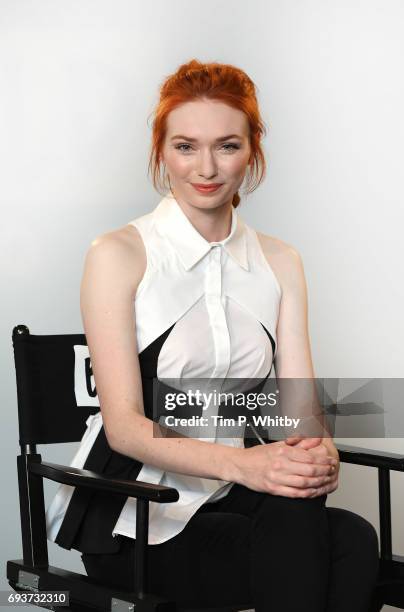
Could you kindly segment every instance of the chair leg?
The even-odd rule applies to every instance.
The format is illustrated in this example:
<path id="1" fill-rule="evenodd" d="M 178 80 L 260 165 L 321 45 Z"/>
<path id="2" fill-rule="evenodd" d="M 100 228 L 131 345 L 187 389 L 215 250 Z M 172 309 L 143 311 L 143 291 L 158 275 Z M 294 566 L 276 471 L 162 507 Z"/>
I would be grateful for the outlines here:
<path id="1" fill-rule="evenodd" d="M 145 596 L 147 588 L 147 582 L 148 578 L 147 573 L 147 556 L 148 534 L 149 510 L 149 504 L 148 500 L 138 498 L 136 504 L 136 538 L 135 561 L 134 591 L 139 599 L 141 599 Z"/>

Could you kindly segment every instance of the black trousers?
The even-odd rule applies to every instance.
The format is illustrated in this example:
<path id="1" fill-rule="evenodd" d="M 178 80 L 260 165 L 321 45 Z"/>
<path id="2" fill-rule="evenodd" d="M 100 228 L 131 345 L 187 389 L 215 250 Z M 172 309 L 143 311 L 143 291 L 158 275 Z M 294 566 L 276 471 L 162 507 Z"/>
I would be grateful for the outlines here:
<path id="1" fill-rule="evenodd" d="M 378 539 L 374 528 L 368 521 L 354 513 L 343 509 L 325 507 L 326 495 L 312 499 L 296 499 L 252 491 L 242 485 L 234 484 L 227 496 L 216 502 L 203 505 L 178 535 L 161 544 L 148 546 L 149 591 L 169 598 L 182 606 L 201 607 L 242 604 L 261 612 L 369 612 L 379 567 Z M 128 590 L 133 590 L 135 539 L 117 536 L 123 538 L 119 552 L 111 554 L 81 554 L 87 575 Z"/>

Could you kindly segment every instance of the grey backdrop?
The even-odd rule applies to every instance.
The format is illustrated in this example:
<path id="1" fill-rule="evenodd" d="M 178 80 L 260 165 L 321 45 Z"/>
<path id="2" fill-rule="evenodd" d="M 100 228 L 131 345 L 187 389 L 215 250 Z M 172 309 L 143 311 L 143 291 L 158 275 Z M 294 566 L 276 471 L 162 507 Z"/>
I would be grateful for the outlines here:
<path id="1" fill-rule="evenodd" d="M 118 227 L 153 208 L 160 199 L 146 174 L 151 132 L 147 121 L 163 78 L 191 58 L 232 63 L 246 70 L 257 85 L 262 113 L 269 129 L 265 144 L 269 171 L 265 183 L 242 203 L 238 211 L 248 223 L 297 247 L 303 258 L 308 286 L 311 341 L 316 374 L 320 377 L 403 377 L 403 191 L 404 91 L 402 75 L 404 4 L 398 0 L 264 0 L 236 1 L 154 0 L 149 3 L 126 0 L 2 0 L 0 6 L 0 165 L 2 299 L 1 333 L 2 403 L 1 455 L 4 495 L 1 543 L 3 590 L 6 560 L 21 557 L 16 462 L 18 447 L 15 382 L 11 338 L 12 326 L 23 322 L 36 334 L 82 332 L 78 294 L 84 256 L 91 241 L 99 234 Z M 344 507 L 360 513 L 378 527 L 377 474 L 372 469 L 342 465 L 339 489 L 328 498 L 328 505 Z M 402 475 L 392 474 L 394 551 L 404 555 L 404 529 L 398 518 L 404 484 Z M 83 571 L 78 551 L 67 551 L 49 545 L 51 564 Z M 68 463 L 77 445 L 67 445 L 57 449 L 38 447 L 44 458 Z M 404 451 L 403 439 L 357 441 L 365 446 Z M 56 488 L 47 483 L 46 498 L 48 503 Z"/>

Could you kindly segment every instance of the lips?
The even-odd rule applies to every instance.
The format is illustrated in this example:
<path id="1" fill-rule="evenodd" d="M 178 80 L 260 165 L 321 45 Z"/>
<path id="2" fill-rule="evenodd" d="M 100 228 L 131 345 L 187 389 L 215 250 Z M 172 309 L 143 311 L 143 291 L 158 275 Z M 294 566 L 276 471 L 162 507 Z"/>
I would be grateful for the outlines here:
<path id="1" fill-rule="evenodd" d="M 208 193 L 213 192 L 219 189 L 222 185 L 223 184 L 211 184 L 207 185 L 201 184 L 196 184 L 192 183 L 192 186 L 199 192 L 204 193 Z"/>

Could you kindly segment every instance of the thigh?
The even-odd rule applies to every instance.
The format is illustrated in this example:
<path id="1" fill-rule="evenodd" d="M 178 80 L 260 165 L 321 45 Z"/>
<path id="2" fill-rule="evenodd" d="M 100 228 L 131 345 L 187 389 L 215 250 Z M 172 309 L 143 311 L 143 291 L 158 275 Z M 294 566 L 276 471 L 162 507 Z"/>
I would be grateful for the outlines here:
<path id="1" fill-rule="evenodd" d="M 148 590 L 176 601 L 181 605 L 217 606 L 237 603 L 250 605 L 252 598 L 251 588 L 256 589 L 256 581 L 261 582 L 262 569 L 268 562 L 268 555 L 277 560 L 278 570 L 286 572 L 290 564 L 290 553 L 298 541 L 315 551 L 315 541 L 322 537 L 321 518 L 325 513 L 324 504 L 326 496 L 312 500 L 287 498 L 254 491 L 236 483 L 225 498 L 201 507 L 178 535 L 161 544 L 148 546 Z M 133 589 L 134 564 L 136 541 L 121 535 L 121 548 L 118 553 L 99 555 L 83 554 L 82 559 L 88 575 L 126 589 Z M 309 565 L 306 551 L 306 565 Z"/>
<path id="2" fill-rule="evenodd" d="M 250 519 L 242 514 L 218 512 L 201 512 L 194 515 L 181 533 L 162 544 L 149 547 L 150 557 L 151 587 L 183 605 L 217 606 L 235 603 L 248 604 L 251 600 L 249 581 L 250 553 Z"/>
<path id="3" fill-rule="evenodd" d="M 206 503 L 198 509 L 197 514 L 217 512 L 221 513 L 232 513 L 241 514 L 248 517 L 254 516 L 261 505 L 267 496 L 266 493 L 255 491 L 237 483 L 235 483 L 225 497 L 215 502 L 210 503 Z"/>
<path id="4" fill-rule="evenodd" d="M 237 603 L 250 605 L 251 599 L 249 580 L 249 547 L 250 521 L 247 517 L 240 514 L 213 512 L 198 512 L 191 519 L 181 533 L 162 544 L 148 546 L 148 588 L 149 592 L 165 597 L 183 606 L 219 606 Z M 81 558 L 89 576 L 127 590 L 133 590 L 134 565 L 136 541 L 122 536 L 120 552 L 110 554 L 82 554 Z"/>
<path id="5" fill-rule="evenodd" d="M 302 525 L 308 526 L 307 521 L 312 523 L 315 530 L 316 521 L 320 520 L 325 524 L 327 518 L 325 505 L 327 498 L 327 494 L 312 498 L 300 498 L 286 497 L 282 495 L 274 495 L 253 490 L 235 483 L 226 496 L 216 502 L 205 504 L 198 510 L 198 514 L 215 512 L 241 514 L 251 519 L 256 523 L 286 525 L 293 529 L 299 530 Z"/>
<path id="6" fill-rule="evenodd" d="M 295 499 L 254 491 L 236 483 L 226 497 L 213 503 L 204 504 L 191 519 L 181 533 L 161 545 L 150 546 L 150 558 L 151 586 L 156 592 L 165 594 L 184 604 L 194 601 L 196 596 L 199 605 L 225 605 L 235 603 L 250 604 L 257 591 L 257 582 L 264 584 L 267 590 L 269 573 L 264 569 L 272 562 L 274 566 L 273 576 L 276 576 L 275 565 L 287 576 L 291 564 L 290 555 L 294 546 L 307 547 L 304 554 L 305 564 L 310 565 L 308 560 L 311 552 L 313 557 L 320 548 L 320 561 L 327 553 L 327 546 L 323 542 L 328 536 L 325 505 L 326 495 L 312 499 Z"/>

